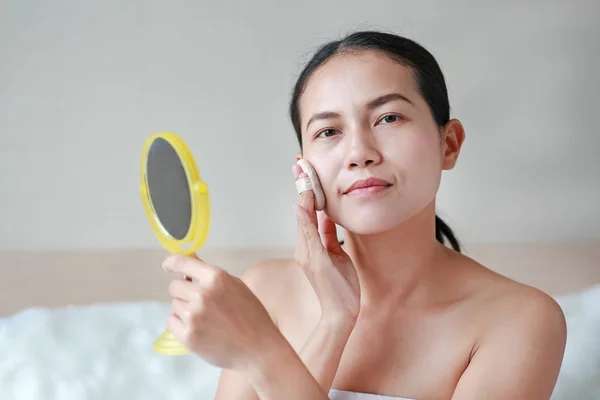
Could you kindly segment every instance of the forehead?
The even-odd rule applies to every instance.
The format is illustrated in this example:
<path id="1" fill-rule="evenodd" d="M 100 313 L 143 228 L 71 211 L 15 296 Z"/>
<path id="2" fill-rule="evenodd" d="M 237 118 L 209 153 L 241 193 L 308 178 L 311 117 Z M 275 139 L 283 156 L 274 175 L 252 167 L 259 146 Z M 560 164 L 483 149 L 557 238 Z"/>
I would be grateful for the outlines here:
<path id="1" fill-rule="evenodd" d="M 420 96 L 417 90 L 416 84 L 412 70 L 386 55 L 375 51 L 360 52 L 336 55 L 314 71 L 308 80 L 300 100 L 301 119 L 304 123 L 314 112 L 330 111 L 342 113 L 347 110 L 357 107 L 362 107 L 371 100 L 379 96 L 395 92 L 402 94 L 417 104 Z"/>

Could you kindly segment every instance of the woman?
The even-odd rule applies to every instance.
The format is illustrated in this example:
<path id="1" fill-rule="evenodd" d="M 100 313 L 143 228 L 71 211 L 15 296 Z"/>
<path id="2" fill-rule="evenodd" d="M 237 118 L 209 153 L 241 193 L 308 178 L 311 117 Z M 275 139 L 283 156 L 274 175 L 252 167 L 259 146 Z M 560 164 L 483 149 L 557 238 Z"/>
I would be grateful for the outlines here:
<path id="1" fill-rule="evenodd" d="M 281 399 L 369 399 L 378 394 L 387 398 L 442 399 L 550 399 L 560 369 L 566 341 L 566 323 L 560 307 L 546 294 L 497 274 L 460 253 L 460 247 L 451 230 L 435 215 L 435 199 L 442 171 L 454 168 L 465 136 L 461 123 L 449 116 L 448 94 L 441 70 L 432 55 L 412 40 L 385 33 L 367 31 L 355 33 L 321 47 L 298 77 L 291 104 L 291 117 L 302 151 L 296 156 L 310 162 L 319 176 L 326 198 L 326 209 L 316 212 L 313 190 L 299 193 L 297 251 L 295 260 L 268 260 L 250 269 L 240 280 L 200 260 L 173 255 L 165 260 L 165 269 L 194 277 L 194 282 L 176 278 L 170 286 L 174 310 L 167 323 L 176 336 L 201 358 L 223 369 L 217 395 L 218 400 Z M 336 223 L 344 228 L 344 243 L 337 242 Z M 295 179 L 304 179 L 306 175 L 296 164 L 293 169 Z M 447 239 L 453 248 L 443 245 Z"/>

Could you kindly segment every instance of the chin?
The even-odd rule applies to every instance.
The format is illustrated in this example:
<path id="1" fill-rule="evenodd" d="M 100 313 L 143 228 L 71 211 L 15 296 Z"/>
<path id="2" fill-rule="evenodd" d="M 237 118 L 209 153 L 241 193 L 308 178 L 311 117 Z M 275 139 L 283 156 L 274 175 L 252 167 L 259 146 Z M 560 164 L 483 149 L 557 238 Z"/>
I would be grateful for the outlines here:
<path id="1" fill-rule="evenodd" d="M 405 198 L 401 200 L 395 199 L 391 199 L 380 202 L 375 202 L 368 204 L 348 204 L 339 208 L 333 212 L 337 215 L 330 215 L 336 223 L 348 231 L 360 235 L 374 235 L 387 232 L 405 223 L 423 211 L 431 202 L 425 201 L 426 197 L 410 199 Z"/>
<path id="2" fill-rule="evenodd" d="M 397 209 L 393 211 L 382 207 L 363 207 L 359 210 L 345 213 L 343 217 L 339 219 L 339 225 L 348 231 L 360 235 L 373 235 L 386 232 L 398 226 L 410 218 L 410 215 L 402 212 L 402 210 Z"/>

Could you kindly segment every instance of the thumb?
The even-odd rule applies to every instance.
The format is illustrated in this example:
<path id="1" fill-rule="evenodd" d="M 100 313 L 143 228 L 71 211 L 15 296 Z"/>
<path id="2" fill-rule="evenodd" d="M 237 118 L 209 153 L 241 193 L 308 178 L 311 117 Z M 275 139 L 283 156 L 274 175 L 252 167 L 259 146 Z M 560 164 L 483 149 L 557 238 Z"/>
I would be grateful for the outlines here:
<path id="1" fill-rule="evenodd" d="M 337 231 L 336 224 L 328 217 L 324 211 L 317 211 L 318 226 L 319 232 L 320 237 L 324 247 L 327 251 L 334 252 L 342 250 L 341 246 L 337 237 Z"/>

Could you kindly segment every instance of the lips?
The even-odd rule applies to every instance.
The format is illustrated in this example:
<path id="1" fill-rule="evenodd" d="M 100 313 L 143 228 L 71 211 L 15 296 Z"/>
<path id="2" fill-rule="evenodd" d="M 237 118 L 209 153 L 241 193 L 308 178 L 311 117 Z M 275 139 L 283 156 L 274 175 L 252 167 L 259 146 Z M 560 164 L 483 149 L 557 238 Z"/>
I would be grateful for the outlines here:
<path id="1" fill-rule="evenodd" d="M 391 183 L 385 180 L 374 177 L 370 178 L 356 181 L 343 193 L 348 194 L 354 191 L 358 191 L 360 189 L 380 189 L 391 186 Z"/>

